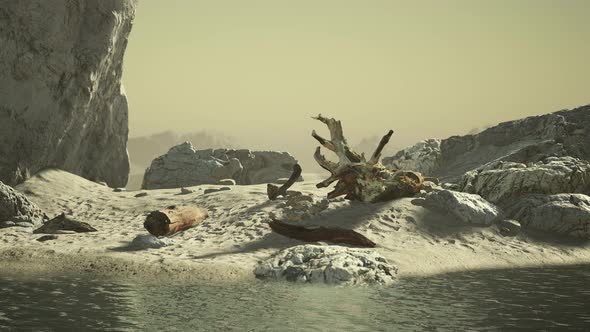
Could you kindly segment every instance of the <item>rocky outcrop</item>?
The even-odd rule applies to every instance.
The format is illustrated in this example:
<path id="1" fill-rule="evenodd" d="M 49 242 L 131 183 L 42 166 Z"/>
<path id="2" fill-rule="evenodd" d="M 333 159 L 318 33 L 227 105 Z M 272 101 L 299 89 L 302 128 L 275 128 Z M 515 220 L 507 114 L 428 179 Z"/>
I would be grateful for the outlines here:
<path id="1" fill-rule="evenodd" d="M 98 0 L 54 1 L 36 0 L 20 1 L 0 0 L 0 124 L 0 180 L 10 185 L 14 185 L 23 181 L 31 175 L 46 167 L 57 167 L 95 181 L 106 181 L 111 187 L 124 187 L 130 170 L 126 147 L 128 132 L 128 109 L 127 100 L 121 82 L 123 57 L 135 12 L 135 0 Z"/>
<path id="2" fill-rule="evenodd" d="M 537 163 L 527 164 L 500 161 L 491 163 L 465 174 L 459 188 L 463 191 L 480 195 L 490 202 L 502 204 L 528 193 L 550 194 L 569 193 L 585 193 L 590 194 L 590 162 L 570 157 L 551 157 Z"/>
<path id="3" fill-rule="evenodd" d="M 0 227 L 13 226 L 36 226 L 41 225 L 46 216 L 37 205 L 30 201 L 27 197 L 13 189 L 13 188 L 0 182 Z"/>
<path id="4" fill-rule="evenodd" d="M 439 168 L 441 160 L 441 152 L 440 147 L 441 143 L 441 139 L 430 139 L 419 142 L 411 147 L 400 151 L 392 157 L 386 158 L 383 159 L 383 163 L 394 169 L 413 170 L 420 172 L 426 175 L 434 174 Z"/>
<path id="5" fill-rule="evenodd" d="M 292 156 L 285 152 L 240 150 L 216 149 L 196 150 L 190 142 L 185 142 L 170 149 L 166 154 L 155 159 L 145 173 L 142 186 L 145 189 L 158 189 L 182 187 L 188 187 L 203 184 L 217 184 L 223 179 L 233 179 L 236 183 L 241 185 L 267 183 L 271 183 L 280 178 L 289 177 L 293 166 L 297 162 Z"/>
<path id="6" fill-rule="evenodd" d="M 499 220 L 504 216 L 501 210 L 478 195 L 448 190 L 438 190 L 430 193 L 426 196 L 422 205 L 427 208 L 447 214 L 453 215 L 459 220 L 466 223 L 477 225 L 489 226 L 494 222 Z"/>
<path id="7" fill-rule="evenodd" d="M 541 195 L 538 194 L 534 195 L 529 195 L 520 199 L 507 207 L 507 213 L 514 219 L 518 220 L 524 229 L 529 228 L 536 229 L 583 239 L 590 239 L 590 197 L 582 194 L 571 194 Z"/>
<path id="8" fill-rule="evenodd" d="M 440 177 L 444 182 L 453 182 L 458 180 L 464 173 L 494 161 L 505 161 L 523 163 L 537 162 L 551 156 L 570 156 L 585 160 L 590 160 L 590 104 L 573 110 L 566 110 L 539 116 L 534 116 L 519 120 L 502 123 L 474 135 L 456 136 L 441 140 L 439 149 L 435 140 L 429 140 L 419 143 L 412 147 L 402 150 L 392 157 L 383 159 L 384 164 L 393 168 L 407 168 L 422 172 L 428 176 Z"/>
<path id="9" fill-rule="evenodd" d="M 388 284 L 394 281 L 398 268 L 387 262 L 387 260 L 374 251 L 365 249 L 357 249 L 339 246 L 301 245 L 285 249 L 269 259 L 259 263 L 255 270 L 255 275 L 259 278 L 265 279 L 284 280 L 293 282 L 308 283 L 343 284 L 349 285 L 368 284 Z"/>

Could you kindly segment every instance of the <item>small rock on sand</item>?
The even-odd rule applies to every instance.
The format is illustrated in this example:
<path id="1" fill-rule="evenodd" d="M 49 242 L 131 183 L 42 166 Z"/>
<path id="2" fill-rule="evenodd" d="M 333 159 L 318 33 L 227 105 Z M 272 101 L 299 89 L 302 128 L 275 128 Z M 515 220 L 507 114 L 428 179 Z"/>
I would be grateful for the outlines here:
<path id="1" fill-rule="evenodd" d="M 180 194 L 184 195 L 194 193 L 194 190 L 182 187 L 180 191 Z"/>
<path id="2" fill-rule="evenodd" d="M 132 241 L 129 247 L 134 250 L 149 249 L 157 249 L 166 246 L 170 245 L 172 241 L 171 239 L 162 238 L 158 238 L 152 235 L 148 234 L 140 234 L 135 237 Z"/>
<path id="3" fill-rule="evenodd" d="M 134 197 L 138 198 L 148 196 L 148 193 L 146 192 L 141 192 L 137 194 Z"/>

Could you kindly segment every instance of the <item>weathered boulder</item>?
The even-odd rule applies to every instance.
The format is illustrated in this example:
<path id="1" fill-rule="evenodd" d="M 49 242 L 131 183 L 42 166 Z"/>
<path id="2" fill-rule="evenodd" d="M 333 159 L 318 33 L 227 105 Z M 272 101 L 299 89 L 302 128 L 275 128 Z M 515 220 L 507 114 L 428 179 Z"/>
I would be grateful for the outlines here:
<path id="1" fill-rule="evenodd" d="M 32 226 L 41 224 L 46 217 L 46 216 L 37 205 L 30 201 L 27 197 L 13 189 L 13 188 L 0 182 L 0 222 L 3 222 L 1 227 L 18 226 L 23 226 L 28 225 Z"/>
<path id="2" fill-rule="evenodd" d="M 463 222 L 472 224 L 489 226 L 494 222 L 502 218 L 503 214 L 501 210 L 478 195 L 448 190 L 439 190 L 427 194 L 422 205 L 427 208 L 440 212 L 453 215 Z"/>
<path id="3" fill-rule="evenodd" d="M 550 157 L 538 162 L 526 165 L 521 163 L 499 161 L 484 165 L 478 169 L 466 173 L 463 177 L 460 187 L 461 191 L 478 194 L 493 203 L 502 204 L 524 194 L 531 193 L 549 194 L 570 193 L 590 193 L 590 162 L 570 157 Z"/>
<path id="4" fill-rule="evenodd" d="M 546 231 L 582 239 L 590 239 L 590 197 L 583 194 L 561 194 L 551 195 L 531 194 L 518 200 L 509 205 L 506 210 L 512 219 L 518 220 L 523 228 L 528 228 Z"/>
<path id="5" fill-rule="evenodd" d="M 590 161 L 590 104 L 571 110 L 566 110 L 539 116 L 535 116 L 513 121 L 505 122 L 473 135 L 455 136 L 441 140 L 439 147 L 436 139 L 418 142 L 415 146 L 404 149 L 392 157 L 382 159 L 385 165 L 394 168 L 402 168 L 415 170 L 430 176 L 436 176 L 447 182 L 455 182 L 466 172 L 477 168 L 493 161 L 508 161 L 520 163 L 536 162 L 551 156 L 570 156 Z"/>
<path id="6" fill-rule="evenodd" d="M 171 148 L 166 154 L 155 159 L 145 173 L 142 186 L 143 189 L 158 189 L 182 187 L 188 187 L 203 184 L 218 184 L 222 180 L 233 179 L 237 185 L 268 183 L 273 182 L 279 178 L 287 177 L 291 174 L 293 165 L 298 162 L 286 152 L 261 151 L 216 149 L 196 150 L 189 141 Z"/>
<path id="7" fill-rule="evenodd" d="M 263 279 L 285 280 L 294 282 L 356 285 L 361 284 L 388 284 L 394 281 L 397 271 L 397 267 L 387 262 L 387 260 L 373 250 L 353 248 L 338 246 L 311 245 L 301 245 L 285 249 L 268 259 L 259 263 L 254 272 L 257 277 Z"/>
<path id="8" fill-rule="evenodd" d="M 0 6 L 0 113 L 0 180 L 10 185 L 16 185 L 45 167 L 56 167 L 95 181 L 105 181 L 112 187 L 126 186 L 129 168 L 126 146 L 128 133 L 128 109 L 127 100 L 121 82 L 123 57 L 135 12 L 135 0 L 79 0 L 73 1 L 59 0 L 53 1 L 37 0 L 19 1 L 1 0 Z"/>

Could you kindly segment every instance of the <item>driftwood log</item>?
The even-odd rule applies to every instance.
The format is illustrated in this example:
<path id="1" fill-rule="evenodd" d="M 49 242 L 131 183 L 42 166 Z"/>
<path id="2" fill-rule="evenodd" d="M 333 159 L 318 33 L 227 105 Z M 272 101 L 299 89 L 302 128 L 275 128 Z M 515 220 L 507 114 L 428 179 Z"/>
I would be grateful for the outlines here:
<path id="1" fill-rule="evenodd" d="M 422 189 L 425 178 L 418 172 L 402 170 L 392 170 L 387 168 L 380 163 L 381 153 L 393 134 L 393 130 L 384 135 L 370 159 L 366 160 L 364 154 L 358 154 L 349 147 L 343 132 L 341 122 L 331 118 L 325 118 L 321 114 L 314 118 L 325 124 L 328 128 L 331 136 L 330 140 L 324 138 L 312 130 L 312 135 L 322 146 L 336 154 L 339 162 L 334 162 L 327 159 L 321 154 L 321 147 L 317 147 L 314 156 L 317 163 L 323 168 L 330 172 L 332 176 L 317 184 L 318 189 L 330 186 L 333 182 L 337 182 L 333 191 L 328 194 L 328 198 L 333 198 L 344 195 L 346 199 L 370 202 L 377 202 L 390 200 L 403 197 L 412 197 Z"/>
<path id="2" fill-rule="evenodd" d="M 310 228 L 288 224 L 279 220 L 273 219 L 272 220 L 269 225 L 274 232 L 287 237 L 307 242 L 325 242 L 339 244 L 346 244 L 359 247 L 364 247 L 373 248 L 376 244 L 361 234 L 352 230 L 341 228 L 318 227 Z"/>
<path id="3" fill-rule="evenodd" d="M 38 234 L 57 234 L 66 232 L 70 231 L 77 232 L 96 232 L 97 230 L 87 223 L 76 220 L 71 217 L 65 215 L 65 213 L 63 213 L 50 220 L 45 222 L 42 226 L 32 232 Z"/>
<path id="4" fill-rule="evenodd" d="M 191 206 L 171 206 L 165 209 L 153 211 L 149 213 L 145 220 L 144 225 L 145 229 L 151 234 L 155 236 L 168 236 L 193 227 L 200 223 L 208 217 L 208 211 L 203 208 Z"/>
<path id="5" fill-rule="evenodd" d="M 293 171 L 289 179 L 280 187 L 273 184 L 267 184 L 267 195 L 270 200 L 274 200 L 281 196 L 287 196 L 287 191 L 297 180 L 300 177 L 302 170 L 299 164 L 295 164 L 293 167 Z"/>

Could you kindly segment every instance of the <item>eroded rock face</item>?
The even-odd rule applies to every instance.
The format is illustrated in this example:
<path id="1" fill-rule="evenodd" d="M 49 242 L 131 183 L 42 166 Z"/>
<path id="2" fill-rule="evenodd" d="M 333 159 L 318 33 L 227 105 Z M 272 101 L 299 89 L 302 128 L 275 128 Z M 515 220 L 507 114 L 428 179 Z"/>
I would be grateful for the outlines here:
<path id="1" fill-rule="evenodd" d="M 503 204 L 526 193 L 552 194 L 567 193 L 585 193 L 590 194 L 590 162 L 570 157 L 549 157 L 540 162 L 527 165 L 519 163 L 498 161 L 488 164 L 478 169 L 465 174 L 460 187 L 462 191 L 478 194 L 492 203 Z"/>
<path id="2" fill-rule="evenodd" d="M 265 279 L 284 280 L 295 282 L 308 283 L 343 284 L 349 285 L 368 284 L 388 284 L 394 281 L 397 271 L 397 267 L 387 262 L 388 261 L 373 250 L 352 248 L 339 246 L 301 245 L 285 249 L 269 259 L 259 263 L 255 270 L 255 275 L 259 278 Z"/>
<path id="3" fill-rule="evenodd" d="M 25 225 L 36 226 L 41 225 L 46 216 L 39 207 L 22 194 L 18 192 L 11 187 L 0 182 L 0 221 L 4 227 L 15 226 L 27 226 Z"/>
<path id="4" fill-rule="evenodd" d="M 439 190 L 427 194 L 422 205 L 427 208 L 437 211 L 453 215 L 459 220 L 463 222 L 478 225 L 488 226 L 502 218 L 503 214 L 501 210 L 478 195 L 448 190 Z"/>
<path id="5" fill-rule="evenodd" d="M 590 197 L 583 194 L 571 194 L 541 195 L 537 194 L 535 195 L 529 195 L 515 202 L 507 208 L 507 213 L 514 219 L 518 220 L 523 227 L 541 230 L 583 239 L 590 239 Z"/>
<path id="6" fill-rule="evenodd" d="M 434 174 L 438 169 L 440 165 L 442 155 L 440 150 L 441 140 L 439 139 L 428 139 L 417 143 L 411 147 L 400 151 L 392 157 L 386 158 L 383 159 L 383 164 L 395 169 L 410 170 L 418 171 L 426 175 Z"/>
<path id="7" fill-rule="evenodd" d="M 53 1 L 37 0 L 18 1 L 0 0 L 0 123 L 0 180 L 10 185 L 18 184 L 45 167 L 57 167 L 95 181 L 105 181 L 112 187 L 122 187 L 126 185 L 129 169 L 126 147 L 128 132 L 128 104 L 121 82 L 123 57 L 135 12 L 135 0 L 78 0 L 74 1 L 58 0 Z"/>
<path id="8" fill-rule="evenodd" d="M 466 172 L 477 168 L 493 161 L 504 161 L 522 163 L 537 162 L 551 156 L 570 156 L 585 160 L 590 160 L 590 104 L 572 110 L 568 110 L 502 123 L 474 135 L 454 136 L 440 141 L 440 149 L 433 143 L 437 140 L 428 140 L 398 152 L 395 156 L 383 159 L 384 164 L 393 168 L 407 168 L 422 172 L 428 176 L 436 176 L 447 182 L 457 181 Z"/>
<path id="9" fill-rule="evenodd" d="M 243 185 L 250 184 L 270 183 L 280 178 L 289 177 L 293 166 L 297 162 L 292 156 L 285 152 L 238 150 L 218 149 L 196 150 L 190 142 L 185 142 L 170 149 L 166 154 L 155 159 L 145 173 L 142 186 L 143 189 L 159 189 L 196 186 L 202 184 L 218 184 L 223 179 L 233 179 L 235 183 Z"/>

